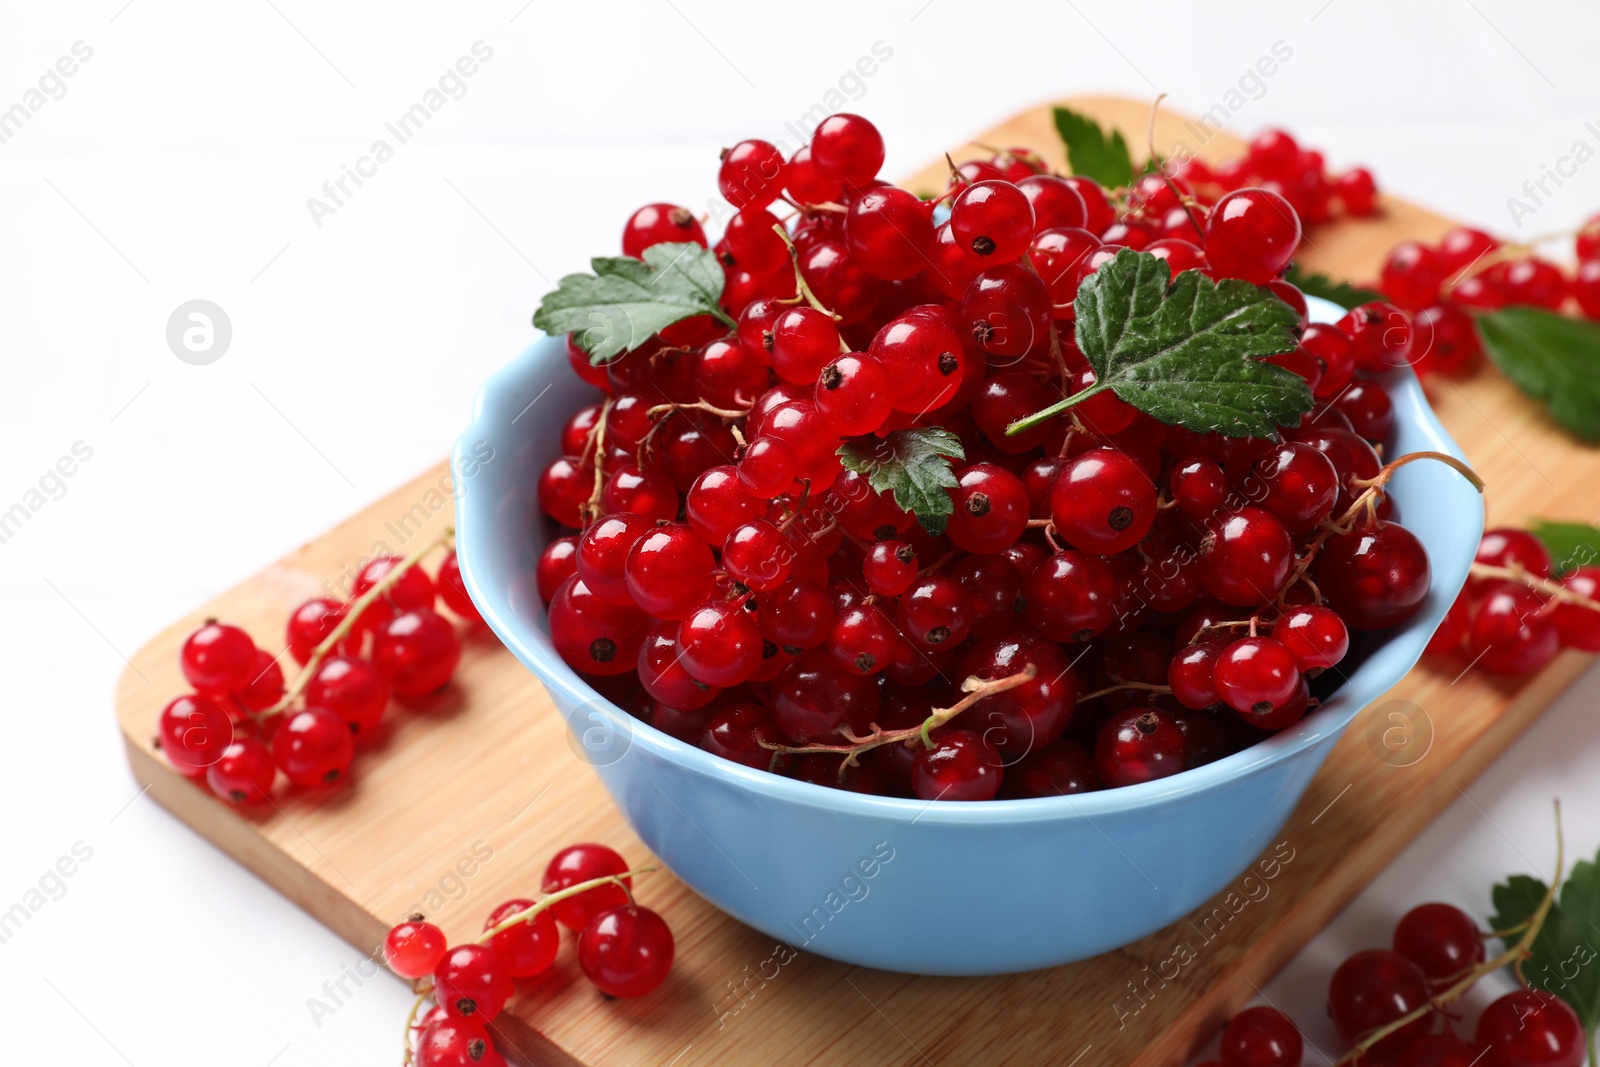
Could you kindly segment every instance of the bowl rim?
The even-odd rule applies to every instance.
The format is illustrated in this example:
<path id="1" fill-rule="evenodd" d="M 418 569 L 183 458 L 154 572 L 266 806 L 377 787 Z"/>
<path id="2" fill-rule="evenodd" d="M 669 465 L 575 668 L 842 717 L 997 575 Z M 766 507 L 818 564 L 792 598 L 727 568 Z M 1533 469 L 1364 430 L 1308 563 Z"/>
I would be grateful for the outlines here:
<path id="1" fill-rule="evenodd" d="M 545 685 L 561 690 L 565 706 L 601 711 L 631 745 L 644 744 L 659 758 L 679 768 L 776 801 L 850 816 L 910 824 L 924 820 L 934 825 L 981 826 L 1094 818 L 1144 810 L 1222 787 L 1235 780 L 1283 762 L 1343 733 L 1357 715 L 1409 672 L 1421 658 L 1426 642 L 1466 578 L 1465 567 L 1456 580 L 1442 583 L 1436 566 L 1429 594 L 1435 604 L 1384 635 L 1382 649 L 1398 645 L 1400 659 L 1386 666 L 1382 680 L 1360 679 L 1371 659 L 1359 666 L 1328 702 L 1293 726 L 1216 761 L 1150 782 L 1058 797 L 971 801 L 936 801 L 871 795 L 824 787 L 734 763 L 668 735 L 616 706 L 595 690 L 556 653 L 546 634 L 502 615 L 485 588 L 475 549 L 499 515 L 492 501 L 484 504 L 482 492 L 457 495 L 457 550 L 464 582 L 488 627 Z M 487 379 L 475 397 L 471 422 L 456 443 L 452 461 L 459 469 L 466 452 L 485 437 L 494 398 L 519 379 L 529 363 L 565 357 L 554 349 L 563 339 L 540 337 Z M 1400 391 L 1417 416 L 1413 427 L 1428 438 L 1433 449 L 1466 459 L 1437 418 L 1410 367 L 1387 371 L 1382 380 L 1391 391 Z M 1344 309 L 1312 297 L 1312 321 L 1336 321 Z M 1481 535 L 1483 513 L 1481 496 L 1466 526 Z M 1449 585 L 1449 599 L 1435 594 Z"/>

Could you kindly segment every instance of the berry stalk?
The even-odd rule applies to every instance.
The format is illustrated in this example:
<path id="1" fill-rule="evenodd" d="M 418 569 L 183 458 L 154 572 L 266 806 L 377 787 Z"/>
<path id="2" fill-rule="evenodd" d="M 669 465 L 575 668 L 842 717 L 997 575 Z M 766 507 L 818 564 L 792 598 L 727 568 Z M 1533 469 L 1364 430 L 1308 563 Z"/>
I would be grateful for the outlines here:
<path id="1" fill-rule="evenodd" d="M 608 884 L 614 884 L 625 890 L 631 901 L 631 892 L 623 879 L 654 873 L 659 869 L 652 865 L 626 871 L 617 875 L 609 875 L 587 880 L 545 896 L 528 908 L 512 914 L 488 930 L 476 942 L 480 944 L 488 944 L 494 936 L 521 923 L 529 921 L 537 915 L 551 906 L 562 901 Z"/>

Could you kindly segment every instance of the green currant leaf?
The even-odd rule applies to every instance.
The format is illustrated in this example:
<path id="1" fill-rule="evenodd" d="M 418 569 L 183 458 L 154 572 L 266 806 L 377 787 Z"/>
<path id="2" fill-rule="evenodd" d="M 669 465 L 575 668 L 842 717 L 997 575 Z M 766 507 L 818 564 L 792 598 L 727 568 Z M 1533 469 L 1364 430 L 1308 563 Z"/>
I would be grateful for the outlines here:
<path id="1" fill-rule="evenodd" d="M 1600 324 L 1528 306 L 1516 306 L 1482 314 L 1476 321 L 1484 352 L 1517 387 L 1530 396 L 1544 401 L 1553 420 L 1587 442 L 1600 441 Z"/>
<path id="2" fill-rule="evenodd" d="M 598 257 L 591 260 L 592 274 L 574 274 L 563 277 L 554 291 L 546 294 L 533 317 L 533 325 L 551 335 L 569 334 L 597 366 L 639 346 L 665 326 L 699 315 L 710 315 L 730 326 L 736 325 L 719 306 L 725 278 L 714 253 L 694 243 L 662 243 L 645 249 L 642 260 L 629 257 Z"/>
<path id="3" fill-rule="evenodd" d="M 1073 174 L 1091 178 L 1109 190 L 1132 185 L 1135 173 L 1127 144 L 1119 131 L 1112 130 L 1109 134 L 1093 119 L 1064 107 L 1057 106 L 1053 112 L 1055 126 L 1065 146 L 1068 163 Z"/>
<path id="4" fill-rule="evenodd" d="M 1534 520 L 1531 531 L 1544 545 L 1550 554 L 1554 572 L 1558 577 L 1584 566 L 1600 562 L 1600 529 L 1588 523 L 1557 522 L 1548 520 Z"/>
<path id="5" fill-rule="evenodd" d="M 1097 384 L 1008 426 L 1008 433 L 1019 433 L 1106 389 L 1161 422 L 1201 432 L 1217 432 L 1232 436 L 1273 437 L 1279 426 L 1292 425 L 1315 404 L 1312 393 L 1299 375 L 1261 359 L 1290 351 L 1296 346 L 1297 314 L 1268 289 L 1234 279 L 1215 282 L 1197 271 L 1184 271 L 1171 281 L 1168 263 L 1151 254 L 1124 249 L 1083 282 L 1075 301 L 1076 343 L 1096 372 Z"/>
<path id="6" fill-rule="evenodd" d="M 1378 291 L 1353 285 L 1348 280 L 1336 281 L 1324 274 L 1302 270 L 1298 264 L 1291 264 L 1285 278 L 1307 295 L 1322 298 L 1349 310 L 1369 302 L 1387 300 L 1386 296 Z"/>
<path id="7" fill-rule="evenodd" d="M 964 459 L 964 450 L 957 435 L 938 427 L 918 427 L 895 431 L 885 437 L 867 436 L 848 439 L 837 451 L 845 468 L 865 476 L 870 487 L 879 492 L 892 492 L 896 505 L 916 516 L 920 524 L 933 536 L 941 535 L 955 506 L 947 491 L 958 486 L 951 461 Z"/>
<path id="8" fill-rule="evenodd" d="M 1595 861 L 1581 861 L 1573 866 L 1532 947 L 1532 954 L 1523 964 L 1522 971 L 1531 986 L 1559 996 L 1574 1009 L 1591 1035 L 1600 1023 L 1600 919 L 1600 857 Z M 1508 930 L 1526 921 L 1538 907 L 1548 889 L 1545 882 L 1519 874 L 1494 887 L 1491 897 L 1496 911 L 1490 922 L 1495 930 Z M 1501 940 L 1509 947 L 1517 941 L 1521 934 L 1511 934 Z"/>

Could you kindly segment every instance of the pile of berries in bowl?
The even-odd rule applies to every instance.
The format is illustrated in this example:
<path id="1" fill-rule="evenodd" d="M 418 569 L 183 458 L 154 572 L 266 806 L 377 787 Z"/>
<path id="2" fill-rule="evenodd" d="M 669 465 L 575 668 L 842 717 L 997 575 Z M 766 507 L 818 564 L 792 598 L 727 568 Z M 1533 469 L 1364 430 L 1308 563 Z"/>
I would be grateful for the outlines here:
<path id="1" fill-rule="evenodd" d="M 1409 321 L 1388 305 L 1318 310 L 1281 277 L 1301 238 L 1295 210 L 1274 191 L 1242 188 L 1208 205 L 1159 173 L 1122 190 L 1048 173 L 1030 152 L 952 171 L 949 191 L 930 201 L 877 179 L 883 139 L 866 119 L 836 114 L 791 156 L 752 140 L 724 152 L 718 188 L 736 209 L 713 248 L 686 209 L 651 204 L 627 222 L 622 252 L 547 294 L 534 323 L 552 334 L 486 385 L 459 450 L 509 457 L 481 465 L 457 509 L 462 572 L 486 620 L 548 685 L 585 755 L 646 843 L 684 880 L 730 914 L 813 952 L 875 966 L 932 973 L 983 973 L 1051 965 L 1124 944 L 1185 913 L 1236 875 L 1269 842 L 1350 718 L 1409 669 L 1465 576 L 1482 522 L 1475 485 L 1408 372 Z M 920 936 L 959 913 L 961 929 Z M 860 905 L 842 878 L 872 892 Z"/>

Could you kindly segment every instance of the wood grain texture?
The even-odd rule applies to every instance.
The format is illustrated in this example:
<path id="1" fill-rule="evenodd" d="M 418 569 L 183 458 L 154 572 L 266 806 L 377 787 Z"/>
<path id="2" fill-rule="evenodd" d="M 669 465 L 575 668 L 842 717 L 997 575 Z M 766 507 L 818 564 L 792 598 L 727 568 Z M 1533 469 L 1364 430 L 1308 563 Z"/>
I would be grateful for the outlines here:
<path id="1" fill-rule="evenodd" d="M 1025 975 L 982 979 L 919 978 L 864 970 L 805 955 L 788 960 L 770 940 L 721 915 L 666 873 L 639 886 L 640 899 L 666 916 L 677 935 L 678 962 L 667 986 L 644 1000 L 606 1002 L 579 976 L 570 943 L 552 974 L 523 988 L 498 1024 L 503 1051 L 523 1064 L 1060 1064 L 1173 1067 L 1204 1041 L 1467 786 L 1588 662 L 1570 653 L 1525 685 L 1514 685 L 1456 665 L 1424 665 L 1356 720 L 1283 832 L 1277 865 L 1226 892 L 1194 916 L 1127 948 L 1080 964 Z M 153 797 L 363 951 L 375 951 L 387 927 L 418 909 L 456 938 L 476 935 L 488 910 L 507 898 L 533 894 L 548 856 L 575 840 L 604 840 L 640 864 L 648 858 L 566 739 L 565 728 L 535 679 L 485 631 L 468 636 L 457 680 L 441 694 L 391 711 L 385 736 L 358 756 L 353 783 L 323 795 L 282 791 L 262 814 L 236 813 L 170 770 L 152 744 L 160 708 L 185 688 L 175 660 L 182 637 L 208 615 L 240 623 L 266 644 L 279 639 L 287 612 L 310 595 L 338 594 L 366 556 L 416 547 L 450 522 L 448 473 L 442 464 L 172 626 L 140 650 L 118 686 L 117 707 L 133 772 Z M 1498 376 L 1487 372 L 1431 389 L 1439 414 L 1489 483 L 1491 522 L 1569 516 L 1580 477 L 1594 470 L 1592 453 L 1576 445 Z M 1316 232 L 1301 257 L 1308 268 L 1358 281 L 1371 277 L 1387 249 L 1402 236 L 1437 237 L 1450 221 L 1392 199 L 1379 219 L 1338 222 Z M 1368 734 L 1391 700 L 1409 700 L 1432 724 L 1425 756 L 1403 765 Z M 1061 163 L 1047 108 L 1040 106 L 974 138 L 984 145 L 1031 145 Z M 1142 145 L 1148 105 L 1115 99 L 1070 101 Z M 1182 117 L 1158 115 L 1154 140 L 1165 152 L 1181 140 L 1210 158 L 1237 152 L 1239 142 L 1223 134 L 1200 146 Z M 912 189 L 943 185 L 942 162 L 911 179 Z M 978 153 L 952 145 L 957 160 Z"/>

